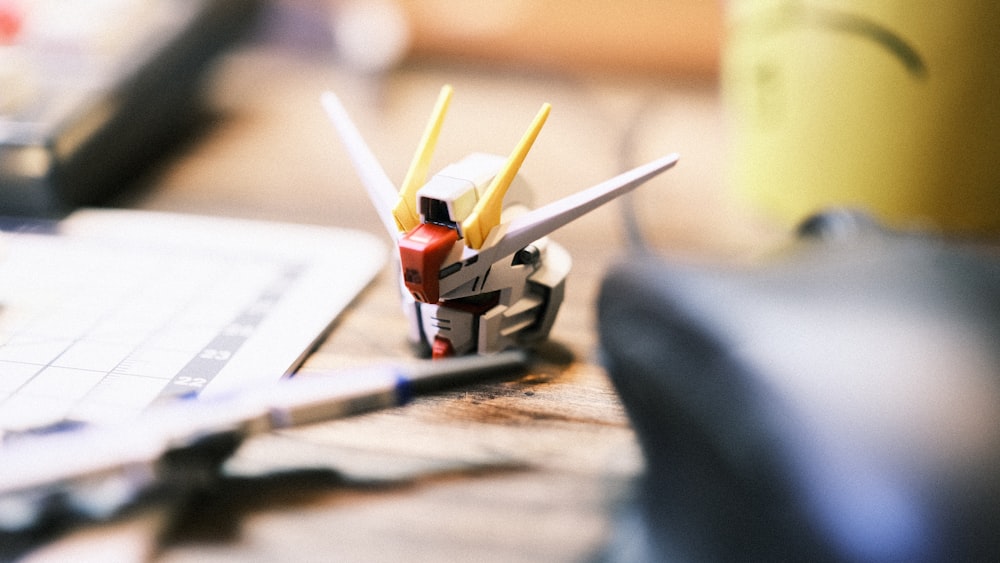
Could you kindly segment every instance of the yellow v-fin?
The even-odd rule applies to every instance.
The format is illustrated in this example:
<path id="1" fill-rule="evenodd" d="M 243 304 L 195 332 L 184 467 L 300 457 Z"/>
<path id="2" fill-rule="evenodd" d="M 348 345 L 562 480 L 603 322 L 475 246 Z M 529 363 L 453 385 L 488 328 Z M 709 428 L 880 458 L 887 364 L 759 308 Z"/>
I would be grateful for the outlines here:
<path id="1" fill-rule="evenodd" d="M 419 223 L 419 216 L 416 206 L 416 192 L 426 183 L 429 166 L 452 94 L 453 90 L 450 85 L 444 85 L 441 90 L 435 106 L 399 191 L 399 198 L 392 211 L 393 216 L 400 231 L 407 232 Z"/>
<path id="2" fill-rule="evenodd" d="M 546 103 L 541 108 L 531 124 L 503 167 L 498 173 L 477 202 L 473 210 L 462 225 L 466 246 L 475 249 L 481 249 L 491 230 L 499 224 L 504 196 L 517 174 L 526 156 L 548 116 L 551 109 L 550 104 Z"/>

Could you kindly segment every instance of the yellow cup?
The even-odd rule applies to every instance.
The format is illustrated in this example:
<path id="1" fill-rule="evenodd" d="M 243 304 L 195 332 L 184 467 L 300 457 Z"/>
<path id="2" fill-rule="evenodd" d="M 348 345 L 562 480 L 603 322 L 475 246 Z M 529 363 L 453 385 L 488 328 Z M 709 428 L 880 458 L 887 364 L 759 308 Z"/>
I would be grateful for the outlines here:
<path id="1" fill-rule="evenodd" d="M 736 189 L 764 208 L 792 222 L 827 206 L 844 205 L 864 208 L 894 227 L 933 226 L 957 234 L 1000 234 L 1000 3 L 987 0 L 800 0 L 731 0 L 728 5 L 728 24 L 723 73 L 723 92 L 730 120 L 731 180 Z"/>

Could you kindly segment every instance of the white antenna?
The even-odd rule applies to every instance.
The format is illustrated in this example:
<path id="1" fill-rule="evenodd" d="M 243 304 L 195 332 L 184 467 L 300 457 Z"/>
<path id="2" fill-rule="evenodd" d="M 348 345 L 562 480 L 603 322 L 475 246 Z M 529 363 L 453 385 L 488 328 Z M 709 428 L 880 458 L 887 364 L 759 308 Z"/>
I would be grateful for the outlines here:
<path id="1" fill-rule="evenodd" d="M 339 134 L 354 165 L 356 172 L 367 190 L 379 217 L 393 240 L 398 239 L 399 233 L 392 211 L 398 199 L 398 191 L 352 121 L 339 99 L 334 93 L 327 91 L 321 97 L 322 105 Z"/>

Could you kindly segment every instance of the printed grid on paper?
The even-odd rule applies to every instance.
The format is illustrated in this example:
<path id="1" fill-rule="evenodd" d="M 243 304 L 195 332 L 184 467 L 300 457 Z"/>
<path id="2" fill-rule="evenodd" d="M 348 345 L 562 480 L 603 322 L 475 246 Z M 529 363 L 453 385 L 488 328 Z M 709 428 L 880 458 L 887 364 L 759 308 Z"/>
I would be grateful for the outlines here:
<path id="1" fill-rule="evenodd" d="M 88 422 L 121 418 L 138 412 L 160 396 L 200 391 L 239 350 L 299 271 L 298 265 L 262 257 L 203 255 L 124 244 L 110 246 L 49 235 L 17 234 L 4 241 L 4 254 L 0 259 L 0 430 L 23 429 L 69 420 Z"/>

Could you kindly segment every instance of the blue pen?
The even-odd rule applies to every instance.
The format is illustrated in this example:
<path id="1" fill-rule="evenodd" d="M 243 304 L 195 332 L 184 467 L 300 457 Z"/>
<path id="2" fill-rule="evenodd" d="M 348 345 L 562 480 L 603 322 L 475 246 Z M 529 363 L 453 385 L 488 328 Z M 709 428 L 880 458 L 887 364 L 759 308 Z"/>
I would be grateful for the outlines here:
<path id="1" fill-rule="evenodd" d="M 33 526 L 52 505 L 92 520 L 108 517 L 146 491 L 166 482 L 175 483 L 185 481 L 177 473 L 191 470 L 191 456 L 203 456 L 208 465 L 221 463 L 245 437 L 264 432 L 340 418 L 364 412 L 406 404 L 412 397 L 472 382 L 520 373 L 527 367 L 528 357 L 524 351 L 511 351 L 489 356 L 471 356 L 302 376 L 216 398 L 180 401 L 159 406 L 124 424 L 94 425 L 15 441 L 0 448 L 0 530 L 15 531 Z M 172 463 L 178 452 L 185 452 L 184 464 Z"/>

